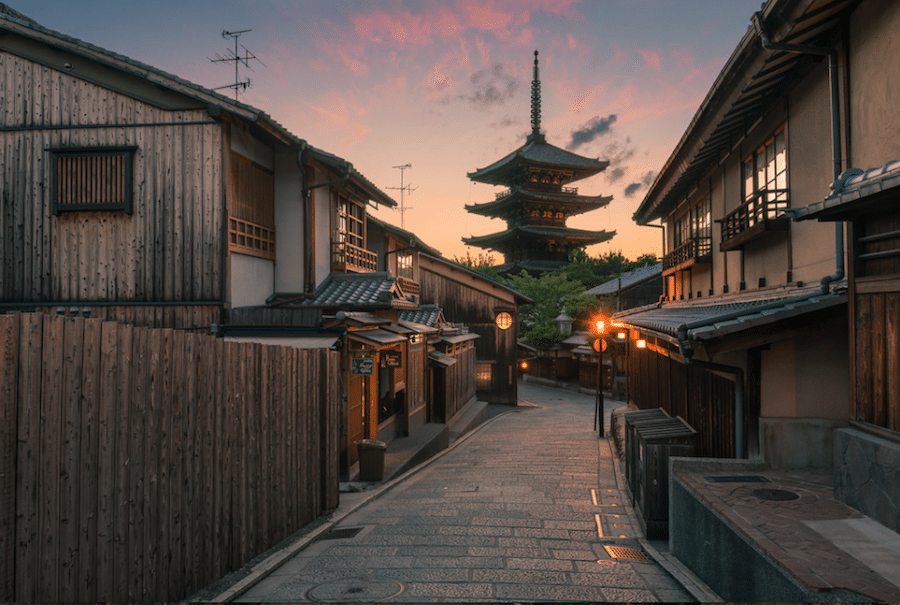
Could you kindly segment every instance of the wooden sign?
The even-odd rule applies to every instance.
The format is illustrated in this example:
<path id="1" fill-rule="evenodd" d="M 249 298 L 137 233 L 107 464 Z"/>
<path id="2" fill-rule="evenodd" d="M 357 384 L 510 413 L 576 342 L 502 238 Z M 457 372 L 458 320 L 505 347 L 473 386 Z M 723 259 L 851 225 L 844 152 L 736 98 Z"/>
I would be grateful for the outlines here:
<path id="1" fill-rule="evenodd" d="M 383 367 L 395 368 L 402 367 L 402 352 L 382 352 L 382 363 Z"/>
<path id="2" fill-rule="evenodd" d="M 366 376 L 374 374 L 374 357 L 353 357 L 351 360 L 351 375 L 362 375 Z"/>

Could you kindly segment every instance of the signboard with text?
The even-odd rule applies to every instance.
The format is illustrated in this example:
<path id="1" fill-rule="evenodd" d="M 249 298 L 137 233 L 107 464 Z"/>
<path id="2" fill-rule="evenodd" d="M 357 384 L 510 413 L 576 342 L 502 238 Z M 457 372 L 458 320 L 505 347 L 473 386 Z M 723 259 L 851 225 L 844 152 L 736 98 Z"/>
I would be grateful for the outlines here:
<path id="1" fill-rule="evenodd" d="M 351 375 L 359 375 L 368 376 L 374 374 L 374 357 L 353 357 L 351 360 Z"/>

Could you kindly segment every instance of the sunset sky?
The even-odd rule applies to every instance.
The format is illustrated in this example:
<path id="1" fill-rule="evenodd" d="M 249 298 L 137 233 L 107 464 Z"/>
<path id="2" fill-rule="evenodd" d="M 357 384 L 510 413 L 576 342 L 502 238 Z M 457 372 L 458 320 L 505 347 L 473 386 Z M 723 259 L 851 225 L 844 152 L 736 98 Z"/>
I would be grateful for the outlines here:
<path id="1" fill-rule="evenodd" d="M 539 50 L 542 91 L 542 128 L 551 144 L 610 162 L 607 172 L 574 184 L 583 193 L 615 196 L 608 207 L 568 220 L 571 228 L 617 230 L 613 240 L 587 249 L 591 255 L 620 250 L 628 257 L 661 252 L 661 230 L 636 226 L 630 218 L 746 29 L 761 0 L 503 0 L 475 2 L 333 1 L 217 1 L 7 0 L 7 4 L 45 26 L 214 89 L 234 82 L 234 66 L 210 61 L 235 46 L 221 32 L 250 29 L 238 41 L 262 61 L 239 73 L 253 82 L 240 100 L 261 109 L 309 144 L 342 157 L 400 203 L 401 165 L 411 164 L 403 180 L 415 190 L 404 195 L 403 226 L 449 258 L 467 255 L 461 238 L 504 230 L 505 223 L 466 213 L 464 205 L 492 200 L 497 188 L 471 182 L 465 174 L 492 163 L 521 145 L 530 130 L 530 92 L 534 50 Z M 375 215 L 400 227 L 401 213 L 382 208 Z M 473 257 L 484 250 L 470 248 Z"/>

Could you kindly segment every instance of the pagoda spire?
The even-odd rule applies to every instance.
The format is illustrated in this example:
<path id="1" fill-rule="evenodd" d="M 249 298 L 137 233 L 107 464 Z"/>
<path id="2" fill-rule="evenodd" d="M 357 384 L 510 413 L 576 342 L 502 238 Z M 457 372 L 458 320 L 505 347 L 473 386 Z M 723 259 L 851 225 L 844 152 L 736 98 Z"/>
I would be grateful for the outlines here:
<path id="1" fill-rule="evenodd" d="M 534 50 L 535 57 L 534 62 L 532 87 L 531 88 L 531 119 L 532 131 L 529 140 L 541 140 L 540 128 L 541 114 L 541 88 L 539 76 L 538 57 L 538 50 Z"/>

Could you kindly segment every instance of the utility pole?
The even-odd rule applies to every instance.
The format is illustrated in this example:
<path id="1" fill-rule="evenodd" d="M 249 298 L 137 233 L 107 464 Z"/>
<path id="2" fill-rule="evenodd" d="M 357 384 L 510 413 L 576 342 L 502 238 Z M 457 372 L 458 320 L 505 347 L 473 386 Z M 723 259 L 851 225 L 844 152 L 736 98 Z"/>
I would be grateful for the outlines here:
<path id="1" fill-rule="evenodd" d="M 404 197 L 404 193 L 410 193 L 418 188 L 412 188 L 408 185 L 404 186 L 404 170 L 411 168 L 411 163 L 406 163 L 408 164 L 392 167 L 401 171 L 401 187 L 388 187 L 385 189 L 396 190 L 400 190 L 400 209 L 399 209 L 401 216 L 401 228 L 405 229 L 404 212 L 409 209 L 412 209 L 405 206 Z"/>
<path id="2" fill-rule="evenodd" d="M 251 86 L 251 82 L 250 77 L 243 81 L 240 80 L 239 71 L 239 66 L 242 64 L 249 69 L 253 71 L 249 61 L 254 60 L 259 62 L 265 67 L 266 65 L 245 47 L 240 45 L 244 52 L 243 56 L 240 55 L 238 39 L 242 34 L 253 30 L 248 29 L 244 30 L 232 31 L 223 30 L 221 34 L 224 39 L 234 39 L 234 50 L 227 49 L 225 57 L 217 53 L 215 59 L 208 59 L 212 62 L 234 62 L 235 80 L 234 84 L 222 86 L 212 89 L 215 90 L 229 88 L 234 90 L 235 98 L 237 102 L 239 93 L 246 90 Z"/>

